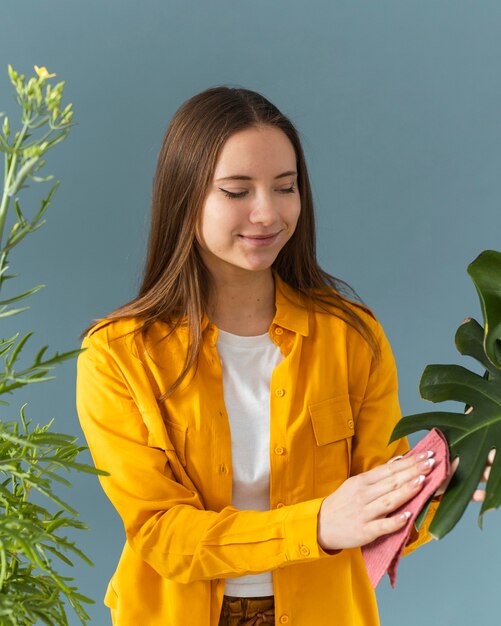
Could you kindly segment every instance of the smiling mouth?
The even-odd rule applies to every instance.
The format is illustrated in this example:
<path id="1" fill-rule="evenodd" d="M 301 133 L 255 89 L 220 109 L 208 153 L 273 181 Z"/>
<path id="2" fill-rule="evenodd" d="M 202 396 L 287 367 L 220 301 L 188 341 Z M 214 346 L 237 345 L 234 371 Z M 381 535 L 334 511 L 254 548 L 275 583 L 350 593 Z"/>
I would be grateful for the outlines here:
<path id="1" fill-rule="evenodd" d="M 256 248 L 261 247 L 265 247 L 273 245 L 277 240 L 282 232 L 281 230 L 274 233 L 267 235 L 249 235 L 241 234 L 237 236 L 248 245 Z"/>
<path id="2" fill-rule="evenodd" d="M 277 236 L 282 231 L 277 231 L 277 232 L 265 235 L 254 235 L 240 234 L 239 236 L 245 239 L 258 240 L 266 240 L 271 239 Z"/>

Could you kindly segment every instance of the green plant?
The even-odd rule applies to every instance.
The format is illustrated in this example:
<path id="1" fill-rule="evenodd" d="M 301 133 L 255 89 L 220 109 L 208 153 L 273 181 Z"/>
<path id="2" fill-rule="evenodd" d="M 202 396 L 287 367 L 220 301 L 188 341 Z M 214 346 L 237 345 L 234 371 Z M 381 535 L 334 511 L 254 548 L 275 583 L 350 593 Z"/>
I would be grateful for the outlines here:
<path id="1" fill-rule="evenodd" d="M 391 437 L 392 441 L 416 431 L 437 427 L 443 432 L 448 442 L 452 458 L 459 457 L 459 465 L 441 501 L 430 527 L 430 531 L 436 538 L 441 538 L 451 530 L 462 516 L 482 476 L 490 449 L 498 450 L 492 466 L 485 490 L 485 498 L 480 511 L 478 521 L 481 527 L 483 514 L 488 510 L 498 508 L 501 503 L 501 252 L 489 250 L 482 252 L 467 268 L 479 295 L 484 322 L 484 328 L 472 318 L 467 318 L 459 327 L 455 336 L 455 342 L 459 353 L 475 358 L 485 369 L 485 373 L 480 375 L 458 365 L 430 365 L 425 368 L 420 383 L 420 392 L 422 397 L 433 402 L 455 400 L 466 404 L 465 413 L 443 412 L 431 412 L 406 416 L 396 426 Z"/>
<path id="2" fill-rule="evenodd" d="M 57 565 L 73 565 L 68 555 L 76 556 L 89 563 L 89 559 L 63 533 L 65 529 L 82 529 L 86 526 L 77 519 L 77 512 L 57 495 L 54 484 L 72 485 L 60 472 L 71 470 L 96 473 L 95 469 L 74 460 L 85 447 L 78 447 L 75 437 L 50 431 L 54 420 L 43 426 L 32 426 L 32 421 L 25 417 L 26 403 L 20 408 L 20 419 L 0 420 L 0 624 L 14 626 L 41 623 L 67 626 L 66 603 L 70 604 L 83 624 L 90 619 L 82 605 L 93 601 L 79 593 L 71 583 L 73 579 L 57 572 Z M 2 112 L 3 121 L 0 136 L 0 151 L 4 153 L 4 181 L 0 207 L 0 293 L 15 275 L 7 273 L 9 252 L 30 233 L 35 231 L 45 223 L 44 215 L 59 184 L 55 181 L 31 220 L 22 212 L 18 194 L 31 181 L 45 183 L 54 177 L 36 175 L 45 163 L 44 154 L 68 135 L 73 114 L 71 103 L 61 110 L 64 81 L 53 86 L 46 80 L 54 76 L 44 68 L 35 68 L 38 75 L 27 80 L 9 65 L 8 72 L 22 110 L 21 129 L 12 136 L 8 118 Z M 75 357 L 81 349 L 45 356 L 47 345 L 37 352 L 28 366 L 18 368 L 18 361 L 32 333 L 22 336 L 18 333 L 0 340 L 0 355 L 5 366 L 0 373 L 0 394 L 3 398 L 15 390 L 30 384 L 44 382 L 55 378 L 47 375 L 58 363 Z M 12 308 L 13 304 L 34 294 L 45 285 L 39 285 L 20 294 L 0 299 L 0 319 L 17 314 L 31 307 Z M 13 224 L 8 235 L 4 237 L 8 212 L 12 201 L 14 207 Z M 2 398 L 0 405 L 9 406 L 8 402 Z"/>

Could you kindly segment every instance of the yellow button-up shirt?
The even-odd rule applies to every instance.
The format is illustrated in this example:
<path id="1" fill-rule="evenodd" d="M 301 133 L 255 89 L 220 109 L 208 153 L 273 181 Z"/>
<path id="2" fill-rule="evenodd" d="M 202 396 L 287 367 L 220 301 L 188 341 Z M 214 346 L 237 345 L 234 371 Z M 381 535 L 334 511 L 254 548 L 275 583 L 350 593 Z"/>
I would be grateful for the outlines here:
<path id="1" fill-rule="evenodd" d="M 188 336 L 185 325 L 169 335 L 167 325 L 156 321 L 145 340 L 131 332 L 141 321 L 135 318 L 99 323 L 84 338 L 77 366 L 77 410 L 95 465 L 111 474 L 100 478 L 102 486 L 124 522 L 126 541 L 118 567 L 110 582 L 105 599 L 115 626 L 218 626 L 225 577 L 273 571 L 276 623 L 298 626 L 373 626 L 379 623 L 375 599 L 359 547 L 327 554 L 317 544 L 317 517 L 323 500 L 351 475 L 368 470 L 409 449 L 405 439 L 386 446 L 393 427 L 401 417 L 397 391 L 397 375 L 392 351 L 378 321 L 369 310 L 349 302 L 372 328 L 381 346 L 382 360 L 377 369 L 368 346 L 361 336 L 340 318 L 307 306 L 293 290 L 276 276 L 276 313 L 268 333 L 286 357 L 272 373 L 270 399 L 270 511 L 238 510 L 232 506 L 231 432 L 224 403 L 221 365 L 216 348 L 217 328 L 205 320 L 203 346 L 196 371 L 166 401 L 157 400 L 176 378 L 184 362 Z M 426 522 L 412 537 L 407 552 L 430 538 Z"/>

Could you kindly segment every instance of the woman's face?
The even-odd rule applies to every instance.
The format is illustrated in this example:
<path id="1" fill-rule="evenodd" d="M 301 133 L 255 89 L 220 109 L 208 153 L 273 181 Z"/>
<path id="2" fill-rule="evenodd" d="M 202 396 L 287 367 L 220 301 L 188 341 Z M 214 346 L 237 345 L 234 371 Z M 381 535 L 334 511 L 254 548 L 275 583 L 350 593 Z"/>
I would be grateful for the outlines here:
<path id="1" fill-rule="evenodd" d="M 223 146 L 216 165 L 215 172 L 202 208 L 197 230 L 197 239 L 203 260 L 212 275 L 232 275 L 247 272 L 268 271 L 278 254 L 295 230 L 300 212 L 300 198 L 297 186 L 296 156 L 292 143 L 282 131 L 272 126 L 259 126 L 240 131 L 230 136 Z"/>

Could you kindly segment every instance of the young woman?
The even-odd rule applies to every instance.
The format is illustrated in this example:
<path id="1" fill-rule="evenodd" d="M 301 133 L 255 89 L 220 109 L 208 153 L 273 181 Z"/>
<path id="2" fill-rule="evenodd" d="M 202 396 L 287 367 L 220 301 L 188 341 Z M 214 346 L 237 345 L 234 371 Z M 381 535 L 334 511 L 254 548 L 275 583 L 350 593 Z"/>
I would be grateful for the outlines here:
<path id="1" fill-rule="evenodd" d="M 424 476 L 433 470 L 433 458 L 412 456 L 391 464 L 387 460 L 408 451 L 406 440 L 386 445 L 400 415 L 394 357 L 380 324 L 346 284 L 322 271 L 316 260 L 313 206 L 305 160 L 297 132 L 289 120 L 262 95 L 243 89 L 216 87 L 192 97 L 176 112 L 166 133 L 158 161 L 152 203 L 151 230 L 143 281 L 137 297 L 86 330 L 78 361 L 77 410 L 96 466 L 111 473 L 100 481 L 124 522 L 126 538 L 123 554 L 105 595 L 115 626 L 207 626 L 272 623 L 299 626 L 373 626 L 378 624 L 377 607 L 359 546 L 403 527 L 408 516 L 391 514 L 420 492 Z M 426 522 L 410 539 L 407 552 L 429 539 Z"/>

